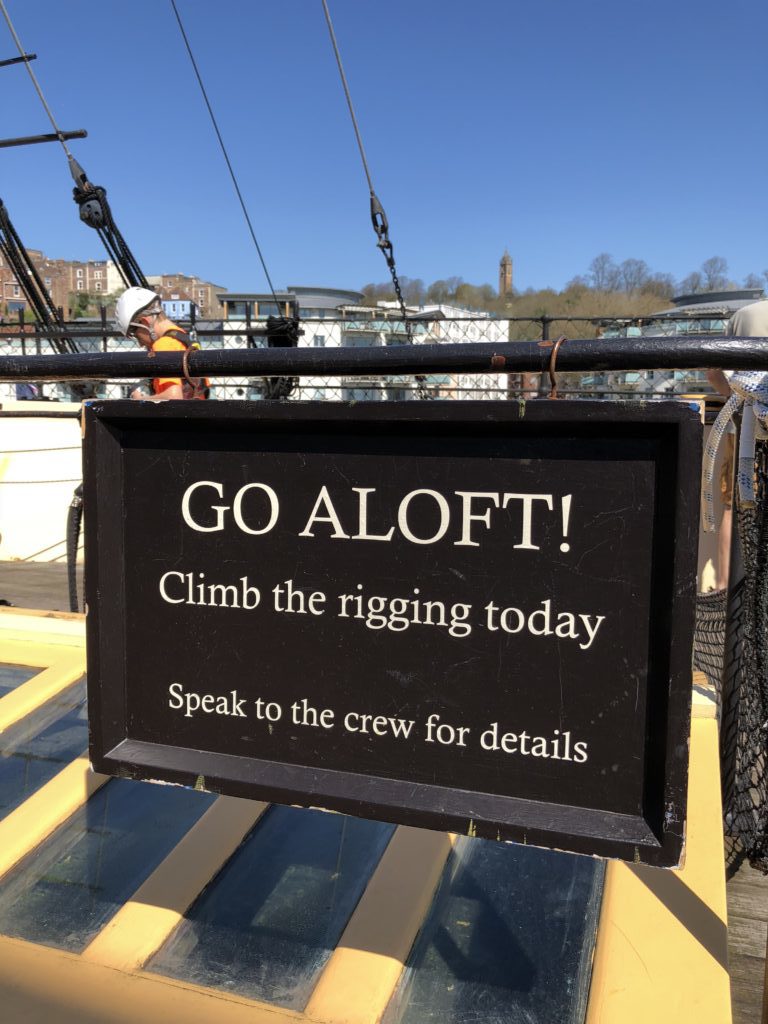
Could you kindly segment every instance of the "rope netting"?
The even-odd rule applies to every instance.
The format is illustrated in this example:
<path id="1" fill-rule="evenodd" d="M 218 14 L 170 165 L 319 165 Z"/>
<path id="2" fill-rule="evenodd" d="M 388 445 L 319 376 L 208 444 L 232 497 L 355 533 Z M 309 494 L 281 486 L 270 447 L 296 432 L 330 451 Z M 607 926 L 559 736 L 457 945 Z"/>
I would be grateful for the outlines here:
<path id="1" fill-rule="evenodd" d="M 720 725 L 721 773 L 727 868 L 731 873 L 745 857 L 753 867 L 768 874 L 768 442 L 757 442 L 755 461 L 756 501 L 754 507 L 737 507 L 737 523 L 744 575 L 729 591 L 721 590 L 698 595 L 694 647 L 694 667 L 704 672 L 717 690 Z"/>
<path id="2" fill-rule="evenodd" d="M 723 684 L 723 703 L 721 721 L 721 748 L 725 834 L 737 841 L 752 866 L 768 874 L 768 504 L 768 442 L 757 442 L 755 462 L 756 501 L 754 507 L 739 507 L 737 513 L 739 535 L 744 566 L 744 580 L 731 596 L 729 613 L 731 641 L 728 646 Z"/>
<path id="3" fill-rule="evenodd" d="M 697 595 L 693 658 L 694 669 L 704 672 L 711 684 L 716 690 L 718 712 L 721 707 L 722 699 L 722 682 L 727 604 L 727 590 L 715 590 Z"/>

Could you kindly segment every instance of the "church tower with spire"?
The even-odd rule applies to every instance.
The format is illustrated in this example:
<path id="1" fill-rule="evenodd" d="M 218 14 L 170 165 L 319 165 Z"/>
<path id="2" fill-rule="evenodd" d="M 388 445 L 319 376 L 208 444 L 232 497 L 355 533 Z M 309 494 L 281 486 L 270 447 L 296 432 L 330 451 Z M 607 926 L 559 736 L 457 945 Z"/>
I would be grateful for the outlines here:
<path id="1" fill-rule="evenodd" d="M 513 261 L 507 249 L 506 248 L 499 264 L 499 285 L 498 290 L 499 298 L 511 296 L 513 285 Z"/>

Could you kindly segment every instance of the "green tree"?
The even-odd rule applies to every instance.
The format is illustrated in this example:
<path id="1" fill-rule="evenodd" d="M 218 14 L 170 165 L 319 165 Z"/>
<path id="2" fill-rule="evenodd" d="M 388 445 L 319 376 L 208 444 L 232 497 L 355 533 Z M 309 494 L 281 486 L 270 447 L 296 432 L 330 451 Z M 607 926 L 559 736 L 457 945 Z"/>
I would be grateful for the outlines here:
<path id="1" fill-rule="evenodd" d="M 91 315 L 96 313 L 101 303 L 105 301 L 106 296 L 104 296 L 100 293 L 91 293 L 87 291 L 75 291 L 69 293 L 68 298 L 70 317 L 74 319 Z"/>

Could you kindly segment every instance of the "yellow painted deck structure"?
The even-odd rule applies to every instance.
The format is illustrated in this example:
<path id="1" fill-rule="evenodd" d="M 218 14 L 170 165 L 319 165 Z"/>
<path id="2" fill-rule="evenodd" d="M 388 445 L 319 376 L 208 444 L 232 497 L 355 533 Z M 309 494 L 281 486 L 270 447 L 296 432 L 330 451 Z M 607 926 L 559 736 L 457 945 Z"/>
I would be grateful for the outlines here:
<path id="1" fill-rule="evenodd" d="M 38 939 L 10 937 L 0 908 L 0 1004 L 3 1024 L 126 1024 L 138 1021 L 183 1021 L 187 1024 L 275 1024 L 305 1021 L 347 1024 L 434 1019 L 417 1014 L 400 1018 L 407 965 L 457 845 L 482 842 L 401 826 L 392 830 L 360 894 L 352 898 L 338 938 L 295 1008 L 183 978 L 184 957 L 194 954 L 194 942 L 181 938 L 174 966 L 165 973 L 160 952 L 183 928 L 186 915 L 269 811 L 262 803 L 175 790 L 210 802 L 78 953 L 46 943 L 45 921 L 35 922 Z M 585 1019 L 590 1024 L 645 1024 L 649 1021 L 673 1021 L 677 1024 L 728 1024 L 731 1019 L 717 733 L 714 705 L 698 680 L 694 690 L 686 859 L 682 870 L 669 871 L 615 862 L 607 863 L 591 970 Z M 2 609 L 0 613 L 0 665 L 28 667 L 28 679 L 0 698 L 0 738 L 73 689 L 86 670 L 83 617 Z M 91 772 L 84 748 L 0 821 L 0 904 L 3 890 L 76 813 L 88 809 L 108 780 Z M 467 931 L 466 955 L 484 918 L 458 915 L 458 924 Z M 483 1014 L 489 1024 L 526 1017 Z M 453 963 L 468 966 L 473 960 L 452 949 Z M 520 848 L 490 844 L 503 852 Z M 320 814 L 296 810 L 295 815 Z"/>

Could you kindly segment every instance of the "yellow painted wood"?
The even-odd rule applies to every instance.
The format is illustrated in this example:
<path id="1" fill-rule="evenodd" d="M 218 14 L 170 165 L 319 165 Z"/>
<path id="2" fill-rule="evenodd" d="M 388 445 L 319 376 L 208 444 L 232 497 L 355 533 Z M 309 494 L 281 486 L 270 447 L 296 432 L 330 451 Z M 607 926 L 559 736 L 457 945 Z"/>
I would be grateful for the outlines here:
<path id="1" fill-rule="evenodd" d="M 45 702 L 61 692 L 84 675 L 86 666 L 84 650 L 79 648 L 67 649 L 59 648 L 53 662 L 36 675 L 0 699 L 0 734 L 10 726 L 18 722 Z"/>
<path id="2" fill-rule="evenodd" d="M 51 646 L 85 646 L 85 618 L 84 614 L 55 612 L 10 608 L 0 608 L 0 632 L 2 636 L 2 643 L 9 641 L 33 644 L 38 641 Z"/>
<path id="3" fill-rule="evenodd" d="M 302 1014 L 138 970 L 171 933 L 194 898 L 227 859 L 264 808 L 249 801 L 220 798 L 80 956 L 0 937 L 0 1020 L 5 1024 L 135 1024 L 136 1020 L 215 1024 L 298 1024 L 310 1021 L 331 1024 L 376 1024 L 386 1008 L 431 901 L 451 846 L 452 836 L 402 827 L 396 832 Z M 683 869 L 674 872 L 612 862 L 608 867 L 586 1024 L 636 1024 L 669 1020 L 679 1024 L 730 1024 L 730 996 L 726 962 L 726 918 L 716 719 L 701 679 L 694 695 L 686 857 Z M 76 680 L 84 669 L 83 617 L 11 614 L 0 612 L 0 661 L 43 668 L 37 676 L 0 701 L 0 730 Z M 85 758 L 76 759 L 0 824 L 0 877 L 43 841 L 108 779 L 91 773 Z"/>
<path id="4" fill-rule="evenodd" d="M 56 658 L 56 651 L 61 649 L 53 646 L 26 642 L 18 638 L 12 641 L 3 632 L 0 636 L 0 663 L 33 668 L 47 668 Z"/>
<path id="5" fill-rule="evenodd" d="M 66 649 L 59 644 L 43 643 L 39 634 L 29 635 L 25 638 L 16 633 L 11 637 L 6 631 L 0 631 L 0 661 L 8 664 L 32 667 L 46 668 L 54 664 Z M 76 642 L 67 645 L 67 648 L 80 650 L 83 645 Z M 0 630 L 4 624 L 0 621 Z"/>
<path id="6" fill-rule="evenodd" d="M 692 715 L 697 718 L 717 718 L 717 695 L 714 687 L 703 672 L 693 671 Z"/>
<path id="7" fill-rule="evenodd" d="M 379 1020 L 396 986 L 406 959 L 431 902 L 455 836 L 402 826 L 397 829 L 339 943 L 320 978 L 306 1009 L 307 1016 L 336 1024 L 371 1024 Z"/>
<path id="8" fill-rule="evenodd" d="M 677 1024 L 728 1024 L 732 1021 L 727 963 L 727 920 L 720 792 L 717 721 L 702 707 L 698 712 L 695 705 L 692 725 L 688 804 L 688 830 L 684 867 L 673 871 L 615 862 L 608 864 L 586 1024 L 646 1024 L 650 1021 L 673 1021 Z"/>
<path id="9" fill-rule="evenodd" d="M 0 822 L 0 878 L 42 842 L 108 780 L 107 776 L 93 773 L 86 757 L 75 760 Z"/>
<path id="10" fill-rule="evenodd" d="M 8 938 L 0 940 L 0 1020 L 5 1024 L 214 1024 L 299 1024 L 306 1019 L 299 1013 L 252 1002 L 223 992 L 207 990 L 150 974 L 131 974 L 88 961 L 76 955 Z"/>
<path id="11" fill-rule="evenodd" d="M 261 802 L 229 797 L 219 797 L 203 816 L 83 952 L 82 956 L 87 960 L 128 971 L 143 966 L 165 941 L 181 921 L 185 912 L 204 887 L 227 861 L 269 805 Z"/>

